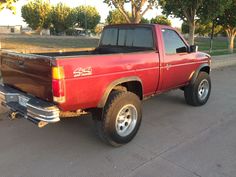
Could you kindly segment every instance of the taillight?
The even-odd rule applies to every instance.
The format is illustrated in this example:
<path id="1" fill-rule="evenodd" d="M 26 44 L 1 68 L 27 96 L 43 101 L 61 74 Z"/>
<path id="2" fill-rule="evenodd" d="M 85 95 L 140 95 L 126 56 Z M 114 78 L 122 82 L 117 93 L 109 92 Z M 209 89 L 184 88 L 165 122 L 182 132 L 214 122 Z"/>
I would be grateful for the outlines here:
<path id="1" fill-rule="evenodd" d="M 63 67 L 53 67 L 52 70 L 52 78 L 55 79 L 59 80 L 64 79 L 65 75 L 64 76 L 64 71 Z"/>
<path id="2" fill-rule="evenodd" d="M 54 102 L 60 103 L 64 103 L 65 101 L 65 84 L 64 77 L 65 79 L 64 71 L 63 67 L 53 67 L 52 70 L 52 84 L 53 94 L 53 98 Z"/>

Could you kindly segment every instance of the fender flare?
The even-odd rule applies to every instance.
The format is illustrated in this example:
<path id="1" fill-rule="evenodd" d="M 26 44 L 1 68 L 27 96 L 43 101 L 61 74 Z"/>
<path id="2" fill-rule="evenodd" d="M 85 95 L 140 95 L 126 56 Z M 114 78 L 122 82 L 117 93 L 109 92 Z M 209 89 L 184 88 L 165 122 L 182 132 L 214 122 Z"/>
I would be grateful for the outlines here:
<path id="1" fill-rule="evenodd" d="M 127 77 L 118 79 L 109 84 L 104 93 L 102 97 L 99 102 L 97 107 L 99 108 L 103 108 L 104 107 L 109 96 L 109 95 L 114 87 L 120 84 L 128 82 L 137 81 L 141 83 L 142 86 L 142 82 L 140 78 L 135 76 L 130 76 L 132 77 Z"/>
<path id="2" fill-rule="evenodd" d="M 207 63 L 205 63 L 199 66 L 199 67 L 194 73 L 191 79 L 190 84 L 191 85 L 195 82 L 200 72 L 203 68 L 208 67 L 210 68 L 210 65 Z"/>

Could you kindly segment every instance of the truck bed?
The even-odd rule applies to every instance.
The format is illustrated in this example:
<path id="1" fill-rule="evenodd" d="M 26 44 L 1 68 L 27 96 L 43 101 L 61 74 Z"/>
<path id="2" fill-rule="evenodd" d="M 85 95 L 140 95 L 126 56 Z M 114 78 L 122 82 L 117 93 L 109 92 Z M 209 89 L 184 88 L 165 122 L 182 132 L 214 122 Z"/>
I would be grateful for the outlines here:
<path id="1" fill-rule="evenodd" d="M 71 52 L 58 52 L 42 53 L 33 53 L 33 55 L 43 56 L 48 57 L 53 57 L 52 60 L 55 56 L 55 58 L 62 57 L 78 56 L 81 55 L 91 55 L 95 52 L 93 51 L 73 51 Z"/>
<path id="2" fill-rule="evenodd" d="M 101 46 L 103 47 L 99 47 L 93 50 L 87 51 L 64 52 L 60 52 L 42 53 L 35 53 L 32 55 L 36 55 L 48 57 L 53 57 L 57 58 L 64 57 L 62 58 L 74 56 L 89 55 L 96 55 L 107 54 L 124 53 L 129 53 L 145 51 L 151 50 L 153 50 L 149 48 L 137 47 L 124 47 L 120 46 L 116 47 L 112 46 Z"/>
<path id="3" fill-rule="evenodd" d="M 27 54 L 23 54 L 11 52 L 2 51 L 0 55 L 1 64 L 1 68 L 3 83 L 26 93 L 37 97 L 47 101 L 53 101 L 52 84 L 52 67 L 56 59 L 79 58 L 90 55 L 92 56 L 97 55 L 113 54 L 124 53 L 129 53 L 146 51 L 151 50 L 150 48 L 130 47 L 120 47 L 102 46 L 90 51 L 68 52 L 41 53 Z"/>

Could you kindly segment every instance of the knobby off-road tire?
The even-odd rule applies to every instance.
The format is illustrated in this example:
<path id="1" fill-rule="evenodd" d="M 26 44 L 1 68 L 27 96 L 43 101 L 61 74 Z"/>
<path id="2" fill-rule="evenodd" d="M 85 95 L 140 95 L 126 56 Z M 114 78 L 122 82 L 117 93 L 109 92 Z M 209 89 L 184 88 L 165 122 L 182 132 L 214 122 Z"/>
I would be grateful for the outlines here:
<path id="1" fill-rule="evenodd" d="M 113 91 L 110 95 L 106 104 L 102 112 L 103 113 L 95 112 L 97 115 L 93 115 L 97 131 L 101 139 L 107 143 L 113 146 L 120 146 L 125 144 L 131 141 L 135 136 L 140 126 L 142 118 L 141 101 L 139 97 L 135 94 L 130 92 Z"/>
<path id="2" fill-rule="evenodd" d="M 201 106 L 207 103 L 208 100 L 210 96 L 211 90 L 211 80 L 208 73 L 204 72 L 200 72 L 195 82 L 186 87 L 185 88 L 184 92 L 186 103 L 193 106 Z"/>

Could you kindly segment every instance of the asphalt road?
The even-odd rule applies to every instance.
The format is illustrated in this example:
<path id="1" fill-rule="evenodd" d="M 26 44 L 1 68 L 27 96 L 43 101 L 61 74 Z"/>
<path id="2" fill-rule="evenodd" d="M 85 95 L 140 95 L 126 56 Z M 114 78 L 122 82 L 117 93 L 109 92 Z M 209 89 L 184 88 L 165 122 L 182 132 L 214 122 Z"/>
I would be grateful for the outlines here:
<path id="1" fill-rule="evenodd" d="M 144 113 L 142 126 L 136 138 L 129 144 L 119 148 L 115 148 L 105 145 L 95 136 L 94 132 L 93 123 L 90 117 L 84 117 L 80 119 L 70 119 L 64 120 L 57 124 L 50 125 L 43 129 L 39 129 L 29 122 L 24 120 L 19 120 L 11 121 L 7 119 L 7 114 L 1 106 L 0 121 L 0 177 L 98 177 L 102 176 L 107 177 L 118 177 L 122 176 L 137 177 L 236 177 L 236 67 L 231 67 L 212 71 L 212 80 L 213 88 L 211 97 L 207 105 L 197 108 L 186 105 L 184 99 L 182 91 L 174 91 L 151 99 L 144 102 Z"/>

